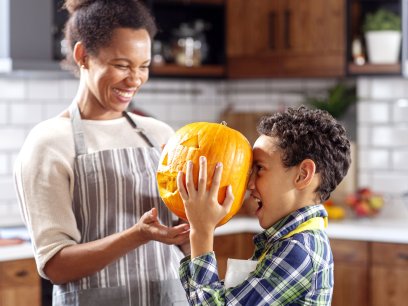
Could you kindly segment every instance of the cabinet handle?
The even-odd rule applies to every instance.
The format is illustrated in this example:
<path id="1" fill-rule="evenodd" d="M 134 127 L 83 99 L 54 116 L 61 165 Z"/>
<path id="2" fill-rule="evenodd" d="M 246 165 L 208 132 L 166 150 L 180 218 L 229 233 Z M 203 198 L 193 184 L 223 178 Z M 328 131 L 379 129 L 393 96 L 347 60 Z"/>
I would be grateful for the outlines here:
<path id="1" fill-rule="evenodd" d="M 19 270 L 21 271 L 17 271 L 15 274 L 15 276 L 20 277 L 24 277 L 28 275 L 30 273 L 26 270 Z"/>
<path id="2" fill-rule="evenodd" d="M 284 42 L 286 50 L 291 48 L 290 33 L 290 26 L 291 14 L 290 10 L 286 9 L 284 13 Z"/>
<path id="3" fill-rule="evenodd" d="M 276 34 L 277 22 L 276 13 L 274 12 L 270 12 L 268 17 L 269 35 L 269 48 L 273 50 L 275 50 L 277 46 L 276 41 Z"/>
<path id="4" fill-rule="evenodd" d="M 404 260 L 408 260 L 408 254 L 404 253 L 398 253 L 398 258 Z"/>

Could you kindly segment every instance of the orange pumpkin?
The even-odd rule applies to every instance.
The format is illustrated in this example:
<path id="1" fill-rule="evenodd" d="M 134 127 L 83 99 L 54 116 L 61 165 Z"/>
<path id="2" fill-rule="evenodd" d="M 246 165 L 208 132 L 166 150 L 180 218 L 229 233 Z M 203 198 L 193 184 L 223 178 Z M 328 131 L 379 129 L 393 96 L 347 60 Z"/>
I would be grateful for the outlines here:
<path id="1" fill-rule="evenodd" d="M 185 212 L 184 205 L 177 189 L 177 175 L 180 170 L 186 173 L 186 164 L 190 159 L 193 163 L 193 176 L 195 185 L 197 187 L 199 167 L 199 157 L 204 155 L 207 159 L 207 189 L 211 186 L 212 178 L 216 163 L 223 162 L 223 170 L 218 199 L 219 203 L 224 202 L 227 186 L 231 185 L 234 196 L 234 200 L 230 212 L 221 220 L 217 226 L 219 226 L 227 222 L 231 217 L 237 213 L 241 206 L 244 198 L 252 164 L 252 149 L 248 140 L 239 132 L 222 124 L 203 122 L 196 122 L 187 125 L 179 129 L 169 140 L 162 152 L 157 172 L 157 179 L 159 192 L 162 199 L 168 208 L 180 218 L 187 220 Z"/>

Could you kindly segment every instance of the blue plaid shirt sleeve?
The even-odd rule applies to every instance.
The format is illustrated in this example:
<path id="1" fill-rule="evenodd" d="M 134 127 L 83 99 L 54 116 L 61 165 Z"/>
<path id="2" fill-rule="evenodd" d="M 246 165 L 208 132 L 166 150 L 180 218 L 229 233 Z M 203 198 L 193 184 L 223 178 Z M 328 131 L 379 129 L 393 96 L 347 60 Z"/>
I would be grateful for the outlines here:
<path id="1" fill-rule="evenodd" d="M 191 260 L 187 256 L 182 262 L 180 268 L 181 280 L 189 301 L 191 305 L 285 305 L 296 304 L 301 301 L 315 305 L 330 305 L 332 284 L 327 285 L 327 292 L 312 292 L 318 277 L 325 280 L 330 279 L 331 265 L 323 265 L 327 271 L 319 271 L 326 275 L 316 274 L 314 265 L 311 256 L 302 243 L 295 239 L 285 239 L 276 244 L 273 251 L 268 253 L 264 260 L 259 262 L 254 272 L 250 274 L 249 278 L 236 287 L 226 289 L 224 285 L 218 278 L 216 258 L 213 252 L 202 255 Z"/>
<path id="2" fill-rule="evenodd" d="M 190 256 L 185 257 L 181 262 L 180 268 L 179 270 L 182 284 L 187 296 L 190 305 L 225 305 L 225 288 L 223 282 L 219 280 L 217 268 L 217 263 L 214 252 L 210 252 L 197 257 L 191 260 Z"/>

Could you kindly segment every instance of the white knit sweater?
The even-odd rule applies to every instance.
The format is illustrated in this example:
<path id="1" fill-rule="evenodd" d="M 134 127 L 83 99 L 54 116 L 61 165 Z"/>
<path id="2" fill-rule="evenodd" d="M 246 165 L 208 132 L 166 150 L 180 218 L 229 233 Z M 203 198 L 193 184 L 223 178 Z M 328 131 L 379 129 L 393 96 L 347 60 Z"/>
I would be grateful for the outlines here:
<path id="1" fill-rule="evenodd" d="M 74 183 L 74 175 L 73 168 L 75 155 L 73 134 L 71 122 L 69 118 L 56 117 L 43 122 L 34 127 L 29 134 L 20 152 L 15 164 L 15 182 L 20 204 L 21 212 L 30 234 L 34 248 L 35 257 L 40 275 L 46 278 L 43 269 L 48 260 L 65 246 L 78 243 L 80 238 L 72 208 L 72 202 Z M 118 119 L 108 120 L 82 120 L 88 153 L 109 149 L 148 146 L 124 117 Z M 138 126 L 144 129 L 147 135 L 159 145 L 165 144 L 173 132 L 170 126 L 155 119 L 131 114 Z"/>

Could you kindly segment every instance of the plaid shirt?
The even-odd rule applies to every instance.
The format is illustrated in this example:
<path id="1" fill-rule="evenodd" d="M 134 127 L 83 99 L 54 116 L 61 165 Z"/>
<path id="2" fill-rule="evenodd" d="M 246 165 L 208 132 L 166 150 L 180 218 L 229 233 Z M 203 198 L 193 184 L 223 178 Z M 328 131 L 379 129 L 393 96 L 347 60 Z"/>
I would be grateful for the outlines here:
<path id="1" fill-rule="evenodd" d="M 328 217 L 323 205 L 315 205 L 302 208 L 281 219 L 271 227 L 254 237 L 255 251 L 252 260 L 259 260 L 263 253 L 267 251 L 266 256 L 258 263 L 256 268 L 245 281 L 235 287 L 225 288 L 223 281 L 219 280 L 216 260 L 214 252 L 206 253 L 191 260 L 189 256 L 183 259 L 179 270 L 182 283 L 191 305 L 326 305 L 330 305 L 334 281 L 333 276 L 333 259 L 328 237 L 323 230 L 308 230 L 283 239 L 282 238 L 304 222 L 314 217 Z"/>

